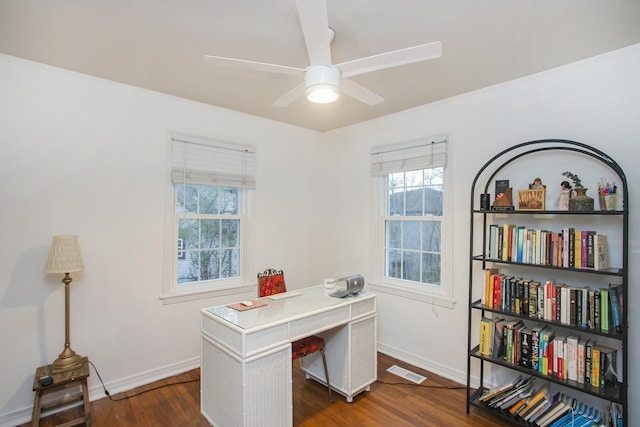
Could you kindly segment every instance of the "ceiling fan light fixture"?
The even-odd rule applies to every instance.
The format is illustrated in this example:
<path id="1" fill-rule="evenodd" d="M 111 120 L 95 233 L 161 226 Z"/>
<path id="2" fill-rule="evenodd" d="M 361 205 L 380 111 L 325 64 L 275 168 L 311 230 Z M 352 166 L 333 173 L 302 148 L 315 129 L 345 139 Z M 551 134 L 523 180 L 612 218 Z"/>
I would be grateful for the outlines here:
<path id="1" fill-rule="evenodd" d="M 308 100 L 315 103 L 330 103 L 336 101 L 340 95 L 340 71 L 335 67 L 319 65 L 308 67 L 305 72 L 305 93 Z"/>

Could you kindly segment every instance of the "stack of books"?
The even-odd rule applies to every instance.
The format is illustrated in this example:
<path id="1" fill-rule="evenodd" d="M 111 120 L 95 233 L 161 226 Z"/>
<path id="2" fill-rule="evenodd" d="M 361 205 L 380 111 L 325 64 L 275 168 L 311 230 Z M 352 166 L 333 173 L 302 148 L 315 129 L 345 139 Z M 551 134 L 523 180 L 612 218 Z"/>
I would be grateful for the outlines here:
<path id="1" fill-rule="evenodd" d="M 600 425 L 608 415 L 603 411 L 599 410 L 563 393 L 550 391 L 548 383 L 537 387 L 532 379 L 519 376 L 493 389 L 485 391 L 479 398 L 480 403 L 500 412 L 505 415 L 527 425 L 543 427 L 585 426 Z M 609 412 L 613 413 L 617 408 L 609 408 Z"/>

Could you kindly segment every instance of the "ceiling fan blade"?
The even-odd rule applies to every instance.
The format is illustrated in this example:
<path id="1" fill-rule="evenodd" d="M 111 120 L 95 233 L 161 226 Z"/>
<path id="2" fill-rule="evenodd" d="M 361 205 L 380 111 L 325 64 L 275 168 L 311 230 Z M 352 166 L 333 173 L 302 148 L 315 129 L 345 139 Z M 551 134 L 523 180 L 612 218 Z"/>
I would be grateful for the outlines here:
<path id="1" fill-rule="evenodd" d="M 231 58 L 208 55 L 204 55 L 205 63 L 211 65 L 232 68 L 239 69 L 243 69 L 256 71 L 260 71 L 298 76 L 304 76 L 304 69 L 293 67 L 267 63 Z"/>
<path id="2" fill-rule="evenodd" d="M 442 45 L 440 41 L 411 47 L 349 61 L 336 65 L 341 71 L 344 78 L 382 69 L 423 61 L 440 57 L 442 54 Z"/>
<path id="3" fill-rule="evenodd" d="M 279 107 L 285 107 L 289 105 L 293 102 L 300 97 L 304 95 L 305 91 L 305 85 L 306 84 L 302 83 L 295 87 L 273 103 L 272 106 Z"/>
<path id="4" fill-rule="evenodd" d="M 309 57 L 310 65 L 331 65 L 331 60 L 328 19 L 326 0 L 297 0 L 297 5 L 299 17 Z"/>
<path id="5" fill-rule="evenodd" d="M 354 98 L 359 101 L 364 103 L 368 105 L 375 105 L 384 101 L 384 98 L 371 91 L 356 83 L 350 80 L 343 78 L 340 83 L 340 88 L 342 92 Z"/>

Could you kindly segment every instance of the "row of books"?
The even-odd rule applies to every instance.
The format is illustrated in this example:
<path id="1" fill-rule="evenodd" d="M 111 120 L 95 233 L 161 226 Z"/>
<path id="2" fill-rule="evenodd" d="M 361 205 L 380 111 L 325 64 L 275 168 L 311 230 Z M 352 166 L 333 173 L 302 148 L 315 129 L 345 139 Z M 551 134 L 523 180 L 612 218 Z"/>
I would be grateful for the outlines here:
<path id="1" fill-rule="evenodd" d="M 543 282 L 499 273 L 498 268 L 485 269 L 485 281 L 482 302 L 486 307 L 512 314 L 517 314 L 547 321 L 605 332 L 613 332 L 620 333 L 622 329 L 623 304 L 624 290 L 623 285 L 611 284 L 606 288 L 594 289 L 584 286 L 572 286 L 548 280 Z"/>
<path id="2" fill-rule="evenodd" d="M 509 364 L 531 369 L 544 376 L 554 377 L 561 380 L 570 381 L 604 388 L 618 385 L 617 366 L 617 349 L 598 344 L 593 338 L 585 340 L 574 334 L 560 335 L 547 325 L 540 325 L 530 328 L 520 319 L 492 319 L 484 317 L 480 320 L 479 353 L 485 356 L 503 360 Z"/>
<path id="3" fill-rule="evenodd" d="M 479 399 L 482 404 L 499 411 L 527 425 L 542 427 L 563 427 L 612 425 L 618 427 L 623 427 L 619 405 L 612 403 L 607 410 L 595 408 L 568 395 L 560 392 L 551 393 L 548 383 L 537 385 L 533 378 L 518 377 L 483 393 Z"/>
<path id="4" fill-rule="evenodd" d="M 512 262 L 582 269 L 587 268 L 601 270 L 609 268 L 609 260 L 607 236 L 588 230 L 576 230 L 572 227 L 566 227 L 560 232 L 527 228 L 523 226 L 512 224 L 494 225 L 489 226 L 488 247 L 488 258 L 493 259 Z"/>

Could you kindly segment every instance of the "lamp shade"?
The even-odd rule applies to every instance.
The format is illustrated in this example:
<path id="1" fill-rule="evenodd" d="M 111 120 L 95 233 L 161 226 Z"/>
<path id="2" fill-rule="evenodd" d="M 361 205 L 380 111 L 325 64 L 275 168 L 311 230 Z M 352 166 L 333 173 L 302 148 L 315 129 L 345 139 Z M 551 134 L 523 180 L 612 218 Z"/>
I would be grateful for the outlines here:
<path id="1" fill-rule="evenodd" d="M 80 252 L 77 236 L 73 235 L 67 235 L 63 236 L 54 236 L 52 242 L 47 262 L 44 269 L 44 273 L 69 273 L 83 270 L 84 267 Z"/>
<path id="2" fill-rule="evenodd" d="M 340 95 L 340 82 L 341 76 L 339 68 L 320 65 L 315 65 L 308 67 L 305 71 L 305 93 L 309 101 L 316 103 L 328 103 L 336 101 Z"/>

